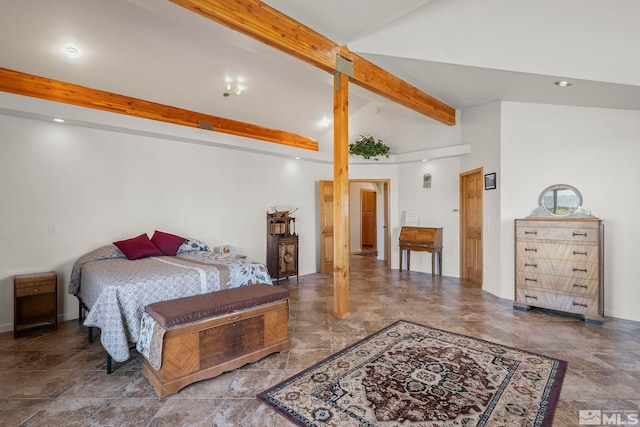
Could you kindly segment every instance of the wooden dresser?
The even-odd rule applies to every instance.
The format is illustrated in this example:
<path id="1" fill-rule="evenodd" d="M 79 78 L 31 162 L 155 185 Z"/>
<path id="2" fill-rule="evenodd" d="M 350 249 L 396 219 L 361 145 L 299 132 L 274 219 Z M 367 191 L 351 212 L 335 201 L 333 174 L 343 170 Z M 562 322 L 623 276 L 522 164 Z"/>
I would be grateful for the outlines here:
<path id="1" fill-rule="evenodd" d="M 604 226 L 602 220 L 595 218 L 531 218 L 515 219 L 515 293 L 514 308 L 527 310 L 533 307 L 538 307 L 562 311 L 582 315 L 585 321 L 602 324 L 604 314 L 603 303 L 604 288 L 603 283 L 603 252 Z"/>

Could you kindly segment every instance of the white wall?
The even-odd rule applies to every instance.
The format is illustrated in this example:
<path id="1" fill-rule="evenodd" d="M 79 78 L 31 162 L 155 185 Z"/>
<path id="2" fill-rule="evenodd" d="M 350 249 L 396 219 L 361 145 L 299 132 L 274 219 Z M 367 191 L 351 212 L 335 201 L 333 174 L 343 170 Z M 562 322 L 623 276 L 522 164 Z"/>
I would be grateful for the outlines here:
<path id="1" fill-rule="evenodd" d="M 462 157 L 460 172 L 473 170 L 482 167 L 484 174 L 496 172 L 497 186 L 495 190 L 483 190 L 483 289 L 502 297 L 513 298 L 513 292 L 509 295 L 504 295 L 504 278 L 502 274 L 500 251 L 501 245 L 510 244 L 502 236 L 504 227 L 500 219 L 500 207 L 503 181 L 500 169 L 501 137 L 500 133 L 501 113 L 501 107 L 499 103 L 495 103 L 463 110 L 461 114 L 462 122 L 462 141 L 472 145 L 472 152 Z"/>
<path id="2" fill-rule="evenodd" d="M 368 133 L 391 147 L 391 154 L 397 154 L 399 146 L 404 153 L 456 145 L 460 144 L 460 125 L 448 126 L 428 118 L 405 107 L 389 102 L 373 102 L 349 116 L 349 141 L 354 142 L 362 133 Z"/>
<path id="3" fill-rule="evenodd" d="M 318 222 L 317 181 L 333 179 L 333 167 L 324 154 L 210 132 L 8 94 L 0 92 L 0 188 L 2 199 L 0 214 L 0 332 L 12 329 L 13 309 L 12 275 L 54 269 L 59 275 L 59 314 L 64 320 L 77 317 L 77 300 L 65 292 L 73 262 L 84 253 L 108 243 L 158 229 L 203 240 L 212 245 L 232 244 L 253 259 L 265 261 L 265 215 L 270 206 L 283 205 L 298 207 L 296 229 L 300 236 L 300 275 L 316 272 Z M 390 228 L 397 231 L 398 165 L 380 162 L 349 166 L 351 179 L 390 179 Z M 67 118 L 66 124 L 52 123 L 51 118 L 60 116 Z M 397 245 L 392 245 L 392 266 L 397 257 Z M 300 154 L 308 161 L 292 160 Z"/>
<path id="4" fill-rule="evenodd" d="M 460 158 L 450 158 L 431 161 L 405 164 L 399 166 L 398 179 L 398 213 L 401 224 L 407 210 L 419 212 L 419 226 L 424 227 L 443 227 L 443 275 L 459 277 L 459 191 L 458 176 L 460 169 Z M 411 252 L 411 271 L 431 272 L 431 254 L 427 252 Z M 392 245 L 395 249 L 394 266 L 398 266 L 397 244 L 401 227 L 400 223 L 392 232 Z M 432 177 L 431 188 L 423 188 L 423 177 L 424 173 L 430 173 Z"/>
<path id="5" fill-rule="evenodd" d="M 12 275 L 52 270 L 59 273 L 59 312 L 66 319 L 77 317 L 77 301 L 65 291 L 73 262 L 81 255 L 102 245 L 146 232 L 151 236 L 155 229 L 200 239 L 212 245 L 234 244 L 240 252 L 264 263 L 266 254 L 266 213 L 270 206 L 285 204 L 300 208 L 296 213 L 296 229 L 300 236 L 300 275 L 315 272 L 317 194 L 313 191 L 318 180 L 331 178 L 333 171 L 330 165 L 262 155 L 179 141 L 82 127 L 4 115 L 0 115 L 0 193 L 3 199 L 0 214 L 0 330 L 10 330 L 13 319 Z"/>
<path id="6" fill-rule="evenodd" d="M 637 245 L 640 228 L 637 214 L 640 210 L 640 201 L 635 197 L 634 182 L 640 180 L 640 169 L 637 164 L 640 157 L 640 111 L 636 111 L 513 103 L 503 103 L 502 108 L 502 208 L 501 212 L 504 236 L 502 248 L 503 272 L 502 295 L 513 297 L 513 219 L 528 216 L 537 205 L 539 193 L 550 184 L 563 183 L 575 186 L 583 195 L 584 204 L 594 215 L 603 219 L 605 226 L 605 315 L 640 321 L 640 289 L 637 270 Z"/>

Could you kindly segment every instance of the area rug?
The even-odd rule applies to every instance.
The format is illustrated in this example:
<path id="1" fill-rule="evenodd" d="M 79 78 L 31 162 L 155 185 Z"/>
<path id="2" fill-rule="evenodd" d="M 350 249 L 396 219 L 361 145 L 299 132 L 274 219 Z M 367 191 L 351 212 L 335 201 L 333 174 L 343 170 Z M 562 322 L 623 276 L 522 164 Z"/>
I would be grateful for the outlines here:
<path id="1" fill-rule="evenodd" d="M 368 251 L 362 251 L 355 253 L 355 255 L 371 257 L 377 256 L 378 254 L 377 250 L 372 250 Z"/>
<path id="2" fill-rule="evenodd" d="M 302 426 L 418 426 L 422 427 L 517 426 L 551 426 L 567 364 L 563 361 L 474 338 L 406 321 L 399 321 L 261 393 L 257 397 L 296 424 Z"/>

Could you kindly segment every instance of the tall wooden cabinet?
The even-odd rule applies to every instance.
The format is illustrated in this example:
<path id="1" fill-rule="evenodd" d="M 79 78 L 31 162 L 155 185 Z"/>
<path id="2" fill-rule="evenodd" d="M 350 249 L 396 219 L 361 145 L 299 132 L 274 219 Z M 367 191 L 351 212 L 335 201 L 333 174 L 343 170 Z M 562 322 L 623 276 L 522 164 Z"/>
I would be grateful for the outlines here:
<path id="1" fill-rule="evenodd" d="M 267 268 L 272 279 L 277 280 L 294 276 L 298 279 L 298 236 L 295 232 L 295 218 L 278 213 L 267 213 Z"/>
<path id="2" fill-rule="evenodd" d="M 604 314 L 603 303 L 604 287 L 603 283 L 604 269 L 604 228 L 603 221 L 597 218 L 568 218 L 530 217 L 515 220 L 515 293 L 514 308 L 525 309 L 540 307 L 573 313 L 583 316 L 584 320 L 596 323 L 602 323 Z"/>

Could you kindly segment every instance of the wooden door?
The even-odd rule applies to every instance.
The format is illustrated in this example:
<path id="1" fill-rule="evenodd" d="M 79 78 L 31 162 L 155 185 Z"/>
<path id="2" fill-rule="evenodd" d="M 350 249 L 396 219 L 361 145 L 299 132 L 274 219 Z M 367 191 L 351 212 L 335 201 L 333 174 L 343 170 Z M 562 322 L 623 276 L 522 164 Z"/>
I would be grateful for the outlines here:
<path id="1" fill-rule="evenodd" d="M 482 235 L 483 227 L 483 168 L 473 170 L 460 174 L 461 240 L 461 277 L 470 281 L 475 284 L 482 285 L 483 275 L 483 239 Z"/>
<path id="2" fill-rule="evenodd" d="M 319 188 L 320 222 L 320 273 L 329 273 L 333 271 L 333 227 L 334 223 L 333 218 L 333 181 L 319 181 Z"/>
<path id="3" fill-rule="evenodd" d="M 377 202 L 376 195 L 376 191 L 370 190 L 361 190 L 361 249 L 373 249 L 377 247 L 377 237 L 376 222 L 377 224 L 376 209 Z"/>

